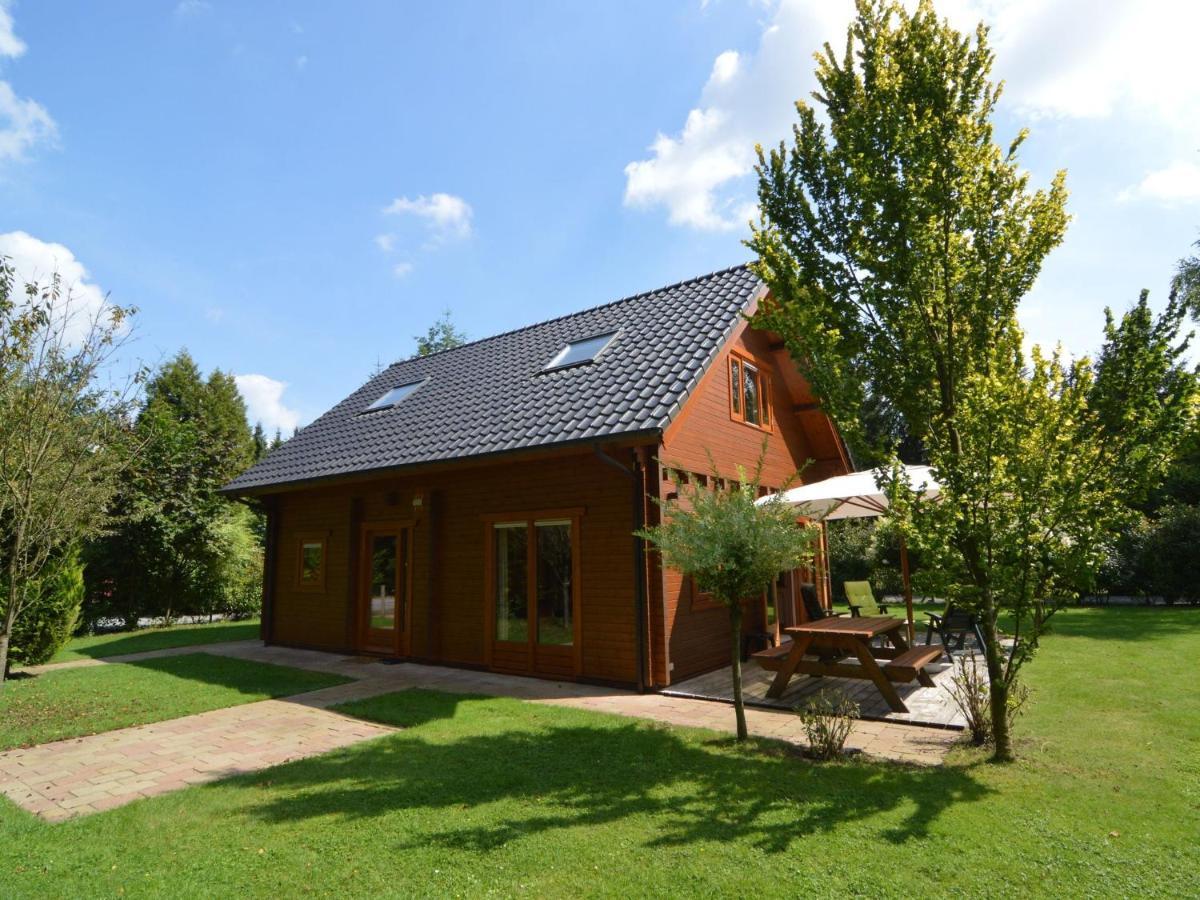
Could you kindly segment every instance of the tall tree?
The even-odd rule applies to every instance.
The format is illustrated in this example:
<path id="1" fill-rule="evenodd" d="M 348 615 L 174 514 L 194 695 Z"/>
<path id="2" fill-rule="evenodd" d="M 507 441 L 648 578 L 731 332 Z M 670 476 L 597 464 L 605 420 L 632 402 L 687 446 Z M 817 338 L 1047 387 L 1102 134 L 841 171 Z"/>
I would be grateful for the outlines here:
<path id="1" fill-rule="evenodd" d="M 1027 135 L 1023 130 L 1003 149 L 994 142 L 991 120 L 1002 88 L 990 80 L 993 59 L 984 25 L 966 37 L 939 20 L 929 0 L 910 13 L 899 2 L 860 0 L 841 56 L 827 44 L 817 60 L 816 106 L 800 100 L 792 145 L 758 153 L 759 195 L 762 219 L 749 244 L 758 253 L 757 270 L 773 294 L 758 315 L 758 324 L 780 333 L 841 428 L 861 446 L 865 437 L 857 416 L 871 384 L 924 449 L 944 489 L 940 503 L 916 503 L 888 476 L 895 515 L 949 597 L 977 612 L 983 622 L 996 760 L 1012 758 L 1008 705 L 1021 666 L 1035 650 L 1050 607 L 1081 589 L 1097 565 L 1100 541 L 1122 512 L 1121 496 L 1110 475 L 1134 447 L 1129 432 L 1104 442 L 1089 400 L 1093 375 L 1087 360 L 1068 365 L 1057 355 L 1024 358 L 1016 308 L 1066 229 L 1065 174 L 1060 171 L 1046 190 L 1031 190 L 1017 155 Z M 1017 622 L 1018 643 L 1011 653 L 1002 645 L 997 625 L 1002 610 Z M 1155 436 L 1153 455 L 1157 462 L 1167 449 Z"/>
<path id="2" fill-rule="evenodd" d="M 253 458 L 255 462 L 259 461 L 265 456 L 268 451 L 268 441 L 261 421 L 257 421 L 255 424 L 252 438 L 253 442 Z"/>
<path id="3" fill-rule="evenodd" d="M 1173 447 L 1182 445 L 1193 422 L 1190 415 L 1179 415 L 1180 408 L 1188 408 L 1197 390 L 1196 372 L 1187 361 L 1192 334 L 1182 334 L 1189 315 L 1198 312 L 1177 285 L 1170 293 L 1166 308 L 1157 317 L 1149 306 L 1149 291 L 1143 289 L 1137 302 L 1118 319 L 1110 309 L 1105 309 L 1104 343 L 1096 361 L 1096 376 L 1089 400 L 1098 417 L 1105 441 L 1128 439 L 1132 446 L 1118 475 L 1131 500 L 1144 508 L 1166 474 L 1158 447 L 1165 438 Z"/>
<path id="4" fill-rule="evenodd" d="M 90 548 L 88 569 L 92 619 L 102 615 L 117 616 L 133 627 L 142 615 L 204 614 L 215 611 L 232 589 L 228 582 L 229 557 L 242 542 L 237 529 L 250 530 L 251 524 L 231 502 L 218 493 L 219 488 L 254 461 L 254 439 L 246 421 L 245 406 L 231 377 L 217 370 L 206 381 L 191 356 L 184 350 L 161 366 L 147 384 L 144 403 L 134 427 L 145 446 L 137 465 L 129 471 L 116 502 L 121 525 Z"/>
<path id="5" fill-rule="evenodd" d="M 94 313 L 81 306 L 55 275 L 47 286 L 26 285 L 23 298 L 18 291 L 9 259 L 0 257 L 0 577 L 0 681 L 7 670 L 11 636 L 19 618 L 40 597 L 39 586 L 51 565 L 78 542 L 99 532 L 107 523 L 106 509 L 119 475 L 135 451 L 127 429 L 132 384 L 120 385 L 113 378 L 111 363 L 126 334 L 131 309 L 106 304 Z"/>
<path id="6" fill-rule="evenodd" d="M 414 336 L 417 343 L 417 356 L 425 356 L 460 346 L 467 342 L 467 335 L 455 327 L 451 318 L 451 313 L 448 309 L 442 312 L 441 317 L 432 324 L 424 336 Z"/>

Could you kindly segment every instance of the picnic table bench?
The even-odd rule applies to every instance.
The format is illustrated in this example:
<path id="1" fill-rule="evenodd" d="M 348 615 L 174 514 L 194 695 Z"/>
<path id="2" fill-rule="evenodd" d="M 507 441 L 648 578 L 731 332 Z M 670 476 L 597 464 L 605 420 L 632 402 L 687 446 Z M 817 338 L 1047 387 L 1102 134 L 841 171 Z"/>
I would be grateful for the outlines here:
<path id="1" fill-rule="evenodd" d="M 893 687 L 893 683 L 908 683 L 914 680 L 927 687 L 935 686 L 925 667 L 939 658 L 943 651 L 941 645 L 909 647 L 905 638 L 906 621 L 888 616 L 873 616 L 856 618 L 830 618 L 785 628 L 793 642 L 752 655 L 763 668 L 777 673 L 767 695 L 775 699 L 782 695 L 793 675 L 802 674 L 817 677 L 840 677 L 872 680 L 893 711 L 908 712 L 907 708 Z M 882 635 L 892 646 L 873 647 L 870 642 Z M 850 657 L 857 658 L 858 664 L 841 662 Z M 806 654 L 815 655 L 817 659 L 805 659 Z"/>

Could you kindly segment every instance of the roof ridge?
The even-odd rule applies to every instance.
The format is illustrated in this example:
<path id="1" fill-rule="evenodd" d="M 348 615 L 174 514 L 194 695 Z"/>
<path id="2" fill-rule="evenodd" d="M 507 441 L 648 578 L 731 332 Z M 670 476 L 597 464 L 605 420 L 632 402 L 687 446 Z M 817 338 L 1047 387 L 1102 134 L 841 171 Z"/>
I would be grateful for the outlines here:
<path id="1" fill-rule="evenodd" d="M 428 359 L 468 348 L 489 341 L 517 334 L 577 316 L 640 299 L 644 297 L 729 273 L 739 269 L 748 269 L 752 262 L 748 261 L 682 280 L 666 285 L 586 308 L 472 340 L 454 347 L 439 350 L 424 356 L 415 356 L 393 362 L 383 371 L 420 359 Z"/>

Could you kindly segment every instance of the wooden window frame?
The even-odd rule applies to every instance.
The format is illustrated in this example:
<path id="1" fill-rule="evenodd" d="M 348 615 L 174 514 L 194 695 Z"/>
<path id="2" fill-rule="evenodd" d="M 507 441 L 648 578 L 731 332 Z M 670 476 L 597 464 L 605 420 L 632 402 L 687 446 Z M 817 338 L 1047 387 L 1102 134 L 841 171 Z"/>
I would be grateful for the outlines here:
<path id="1" fill-rule="evenodd" d="M 731 420 L 763 432 L 773 433 L 775 416 L 770 411 L 770 399 L 772 388 L 772 378 L 763 366 L 750 357 L 736 352 L 730 352 L 726 370 L 729 381 L 729 412 Z M 758 423 L 746 420 L 745 411 L 744 376 L 747 369 L 754 373 L 758 386 L 758 394 L 756 408 Z M 735 365 L 739 375 L 735 379 Z"/>
<path id="2" fill-rule="evenodd" d="M 315 593 L 322 593 L 326 592 L 328 555 L 328 533 L 311 532 L 297 534 L 295 577 L 295 587 L 298 592 Z M 321 556 L 316 578 L 307 580 L 303 577 L 304 561 L 304 551 L 306 546 L 318 544 L 321 549 Z"/>
<path id="3" fill-rule="evenodd" d="M 576 676 L 582 675 L 582 630 L 581 531 L 582 519 L 586 511 L 584 507 L 575 507 L 485 514 L 482 518 L 484 530 L 485 595 L 484 599 L 485 623 L 485 664 L 490 668 L 493 664 L 493 650 L 496 643 L 496 566 L 494 532 L 497 526 L 523 523 L 527 529 L 527 616 L 529 623 L 528 634 L 525 642 L 502 642 L 526 646 L 529 672 L 536 673 L 537 647 L 560 648 L 566 645 L 539 645 L 537 622 L 537 566 L 536 531 L 537 523 L 551 521 L 568 521 L 571 529 L 572 577 L 571 597 L 573 622 L 572 665 Z"/>

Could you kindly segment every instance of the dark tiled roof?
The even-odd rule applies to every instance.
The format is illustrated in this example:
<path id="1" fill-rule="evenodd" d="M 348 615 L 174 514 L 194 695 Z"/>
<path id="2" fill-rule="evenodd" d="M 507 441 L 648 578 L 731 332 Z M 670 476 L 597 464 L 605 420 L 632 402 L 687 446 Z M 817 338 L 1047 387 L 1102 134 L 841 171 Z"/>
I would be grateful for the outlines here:
<path id="1" fill-rule="evenodd" d="M 762 284 L 744 265 L 675 285 L 391 366 L 225 487 L 234 492 L 368 471 L 572 442 L 649 432 L 665 428 L 737 322 L 740 313 Z M 542 369 L 567 342 L 616 330 L 616 338 L 592 364 L 546 372 Z M 393 408 L 362 414 L 366 407 L 391 388 L 421 380 L 423 385 Z"/>

